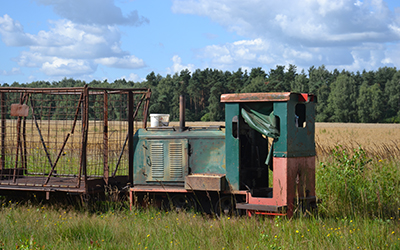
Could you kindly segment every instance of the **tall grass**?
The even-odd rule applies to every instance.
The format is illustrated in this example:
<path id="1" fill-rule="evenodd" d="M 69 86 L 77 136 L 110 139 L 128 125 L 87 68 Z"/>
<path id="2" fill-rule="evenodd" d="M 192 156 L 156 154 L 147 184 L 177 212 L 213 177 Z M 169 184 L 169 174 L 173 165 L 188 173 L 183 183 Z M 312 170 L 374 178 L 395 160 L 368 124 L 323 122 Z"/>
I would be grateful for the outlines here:
<path id="1" fill-rule="evenodd" d="M 205 216 L 192 212 L 184 212 L 178 213 L 152 209 L 131 211 L 127 210 L 109 211 L 102 213 L 92 213 L 54 206 L 34 205 L 29 204 L 21 205 L 3 200 L 0 211 L 0 249 L 175 249 L 350 249 L 365 249 L 398 248 L 400 243 L 400 235 L 399 222 L 394 219 L 385 221 L 381 220 L 366 220 L 359 217 L 351 219 L 345 218 L 339 219 L 327 218 L 323 219 L 301 218 L 290 220 L 280 217 L 271 218 L 267 217 L 248 218 L 236 217 L 224 217 L 218 218 Z"/>
<path id="2" fill-rule="evenodd" d="M 360 216 L 374 218 L 383 218 L 398 217 L 400 210 L 400 164 L 398 160 L 392 159 L 377 159 L 368 157 L 366 152 L 360 147 L 351 151 L 338 145 L 332 152 L 331 156 L 317 166 L 316 177 L 316 190 L 318 197 L 323 201 L 319 206 L 320 214 L 332 217 Z"/>

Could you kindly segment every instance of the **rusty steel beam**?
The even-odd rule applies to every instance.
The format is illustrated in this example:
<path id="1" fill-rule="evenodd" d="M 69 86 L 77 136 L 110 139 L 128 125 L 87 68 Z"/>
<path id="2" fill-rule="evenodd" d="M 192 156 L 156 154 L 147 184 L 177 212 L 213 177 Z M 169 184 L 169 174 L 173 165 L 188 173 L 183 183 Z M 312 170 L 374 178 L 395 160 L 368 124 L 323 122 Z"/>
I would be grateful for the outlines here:
<path id="1" fill-rule="evenodd" d="M 109 179 L 109 174 L 108 155 L 108 150 L 109 152 L 108 145 L 108 94 L 106 90 L 104 92 L 104 106 L 103 111 L 104 109 L 103 119 L 104 123 L 103 128 L 103 153 L 104 171 L 103 176 L 105 183 L 105 185 L 108 185 Z"/>
<path id="2" fill-rule="evenodd" d="M 13 173 L 13 182 L 17 181 L 16 180 L 17 171 L 18 165 L 19 151 L 21 147 L 21 157 L 22 159 L 22 154 L 21 135 L 21 117 L 18 113 L 17 115 L 18 116 L 17 125 L 17 139 L 16 152 L 15 161 L 15 165 Z M 18 104 L 22 105 L 24 101 L 24 95 L 26 94 L 20 93 L 20 103 Z"/>
<path id="3" fill-rule="evenodd" d="M 151 95 L 151 89 L 148 89 L 147 93 L 146 94 L 146 99 L 143 111 L 143 128 L 146 128 L 147 126 L 147 120 L 149 108 L 150 99 Z"/>
<path id="4" fill-rule="evenodd" d="M 128 181 L 132 186 L 133 184 L 134 175 L 133 168 L 133 162 L 134 158 L 133 156 L 134 150 L 133 143 L 134 123 L 133 125 L 134 119 L 134 102 L 133 97 L 134 97 L 132 92 L 129 92 L 128 97 L 128 151 L 129 155 L 128 156 L 128 166 L 129 172 L 128 177 Z"/>
<path id="5" fill-rule="evenodd" d="M 86 85 L 83 95 L 84 95 L 82 107 L 82 141 L 81 152 L 80 167 L 78 177 L 78 182 L 77 187 L 79 187 L 81 183 L 81 178 L 83 174 L 84 177 L 84 182 L 85 190 L 87 187 L 87 147 L 89 124 L 89 116 L 88 112 L 89 108 L 89 92 L 87 87 Z"/>
<path id="6" fill-rule="evenodd" d="M 5 168 L 5 145 L 6 127 L 6 109 L 5 105 L 6 105 L 5 97 L 5 93 L 1 92 L 3 93 L 0 93 L 1 105 L 1 170 L 4 170 Z M 0 175 L 0 180 L 2 176 L 2 172 Z"/>
<path id="7" fill-rule="evenodd" d="M 134 94 L 136 94 L 132 92 L 139 91 L 142 93 L 145 93 L 149 90 L 146 88 L 125 88 L 127 89 L 121 88 L 111 88 L 113 89 L 108 88 L 96 87 L 88 87 L 89 90 L 95 90 L 104 91 L 102 90 L 109 91 L 121 91 L 126 93 L 131 92 Z"/>
<path id="8" fill-rule="evenodd" d="M 21 146 L 22 146 L 21 152 L 22 154 L 22 164 L 24 169 L 24 173 L 28 172 L 27 171 L 27 152 L 26 135 L 26 117 L 23 117 L 23 121 L 22 136 L 22 140 L 23 142 Z"/>

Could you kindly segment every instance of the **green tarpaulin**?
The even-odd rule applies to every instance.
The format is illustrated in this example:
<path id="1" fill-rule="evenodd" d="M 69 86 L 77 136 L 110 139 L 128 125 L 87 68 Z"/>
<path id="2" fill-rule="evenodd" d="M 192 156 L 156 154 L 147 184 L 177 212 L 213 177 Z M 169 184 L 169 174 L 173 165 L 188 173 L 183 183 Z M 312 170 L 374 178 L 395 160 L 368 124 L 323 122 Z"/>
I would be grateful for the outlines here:
<path id="1" fill-rule="evenodd" d="M 243 104 L 241 111 L 242 116 L 247 124 L 253 129 L 264 135 L 268 137 L 274 138 L 274 142 L 278 138 L 280 134 L 277 125 L 277 119 L 273 112 L 272 107 L 265 109 L 264 107 L 263 113 L 257 111 Z M 273 142 L 266 160 L 265 164 L 271 165 L 271 160 L 273 149 Z"/>

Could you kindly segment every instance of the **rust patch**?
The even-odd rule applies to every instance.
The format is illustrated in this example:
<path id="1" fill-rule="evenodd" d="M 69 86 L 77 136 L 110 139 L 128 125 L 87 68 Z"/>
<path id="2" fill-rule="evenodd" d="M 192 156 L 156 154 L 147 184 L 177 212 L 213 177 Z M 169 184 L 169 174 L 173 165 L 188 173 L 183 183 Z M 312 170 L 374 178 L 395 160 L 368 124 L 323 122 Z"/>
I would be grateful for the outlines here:
<path id="1" fill-rule="evenodd" d="M 293 93 L 287 92 L 274 92 L 270 93 L 245 93 L 225 94 L 221 95 L 221 101 L 222 103 L 227 102 L 260 102 L 285 101 L 289 101 L 290 99 L 290 95 Z"/>
<path id="2" fill-rule="evenodd" d="M 186 176 L 185 181 L 185 189 L 190 190 L 195 190 L 214 191 L 221 191 L 225 190 L 226 184 L 226 180 L 225 175 L 221 174 L 192 174 L 194 175 L 190 175 Z"/>
<path id="3" fill-rule="evenodd" d="M 25 104 L 11 104 L 11 116 L 27 117 L 29 113 L 29 107 Z"/>

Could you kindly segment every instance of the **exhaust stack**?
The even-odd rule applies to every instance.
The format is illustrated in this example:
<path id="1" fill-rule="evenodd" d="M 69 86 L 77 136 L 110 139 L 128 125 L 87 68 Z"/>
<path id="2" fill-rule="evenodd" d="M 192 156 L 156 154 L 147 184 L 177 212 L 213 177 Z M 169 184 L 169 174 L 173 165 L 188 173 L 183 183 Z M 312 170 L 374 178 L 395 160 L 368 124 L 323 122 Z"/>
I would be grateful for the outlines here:
<path id="1" fill-rule="evenodd" d="M 186 130 L 185 121 L 185 99 L 184 95 L 180 95 L 180 124 L 179 128 L 180 132 L 184 132 L 182 131 Z"/>

